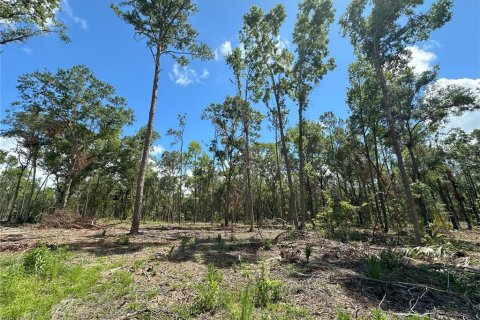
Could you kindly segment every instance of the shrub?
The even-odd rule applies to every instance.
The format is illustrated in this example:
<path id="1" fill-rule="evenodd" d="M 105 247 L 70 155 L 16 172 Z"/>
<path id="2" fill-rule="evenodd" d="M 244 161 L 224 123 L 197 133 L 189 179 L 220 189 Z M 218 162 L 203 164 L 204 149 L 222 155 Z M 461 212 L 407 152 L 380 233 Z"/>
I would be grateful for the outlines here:
<path id="1" fill-rule="evenodd" d="M 256 287 L 255 302 L 256 306 L 261 307 L 265 307 L 271 303 L 275 303 L 280 300 L 282 287 L 283 285 L 282 281 L 274 279 L 270 279 L 264 263 L 262 263 L 261 268 L 261 273 L 259 279 L 257 279 Z"/>
<path id="2" fill-rule="evenodd" d="M 128 245 L 130 243 L 130 239 L 129 239 L 128 235 L 121 235 L 117 237 L 116 242 L 119 245 Z"/>
<path id="3" fill-rule="evenodd" d="M 242 294 L 241 301 L 241 313 L 239 319 L 242 320 L 250 320 L 252 316 L 253 310 L 253 304 L 252 299 L 250 295 L 250 286 L 248 283 Z"/>
<path id="4" fill-rule="evenodd" d="M 380 279 L 383 273 L 381 259 L 376 256 L 372 256 L 367 259 L 366 264 L 366 275 L 374 279 Z"/>
<path id="5" fill-rule="evenodd" d="M 198 311 L 202 312 L 209 311 L 211 312 L 216 310 L 221 305 L 220 288 L 220 283 L 222 279 L 221 275 L 215 268 L 213 264 L 210 264 L 208 272 L 203 282 L 199 284 L 197 288 L 198 292 L 198 296 L 197 301 L 195 306 Z"/>
<path id="6" fill-rule="evenodd" d="M 305 254 L 307 262 L 308 262 L 310 257 L 312 253 L 312 250 L 313 248 L 311 243 L 307 243 L 306 247 L 305 248 Z"/>

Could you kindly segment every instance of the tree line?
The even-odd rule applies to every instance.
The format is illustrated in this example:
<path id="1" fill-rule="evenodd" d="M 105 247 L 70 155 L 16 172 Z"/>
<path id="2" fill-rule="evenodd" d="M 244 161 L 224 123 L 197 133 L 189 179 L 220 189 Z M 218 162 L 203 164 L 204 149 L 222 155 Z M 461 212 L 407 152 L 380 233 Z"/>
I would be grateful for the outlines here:
<path id="1" fill-rule="evenodd" d="M 197 40 L 198 34 L 189 22 L 189 17 L 198 10 L 191 0 L 130 0 L 111 6 L 118 16 L 133 27 L 136 36 L 144 41 L 154 60 L 154 77 L 147 125 L 131 136 L 122 134 L 122 127 L 133 122 L 133 112 L 112 86 L 96 78 L 86 65 L 55 71 L 36 71 L 18 78 L 19 100 L 13 103 L 3 123 L 2 137 L 14 139 L 17 145 L 14 155 L 1 151 L 0 219 L 12 222 L 31 222 L 58 210 L 72 210 L 84 216 L 132 218 L 131 234 L 138 233 L 141 218 L 175 222 L 249 223 L 251 229 L 266 223 L 292 224 L 299 230 L 305 231 L 308 224 L 329 234 L 347 235 L 351 227 L 358 226 L 386 232 L 413 227 L 416 243 L 436 228 L 471 228 L 480 222 L 479 203 L 480 128 L 467 133 L 459 129 L 444 130 L 450 118 L 479 108 L 479 91 L 456 85 L 442 85 L 437 81 L 439 66 L 420 73 L 412 67 L 410 46 L 427 38 L 451 19 L 452 0 L 438 0 L 425 12 L 418 11 L 419 0 L 352 0 L 339 21 L 344 36 L 351 40 L 357 58 L 348 68 L 349 86 L 345 92 L 350 114 L 346 119 L 337 118 L 333 112 L 327 112 L 314 119 L 305 119 L 304 111 L 312 106 L 311 95 L 327 73 L 335 68 L 334 54 L 329 53 L 328 37 L 335 13 L 331 0 L 304 0 L 299 3 L 295 26 L 292 31 L 293 49 L 280 45 L 280 32 L 286 17 L 285 8 L 280 3 L 267 12 L 254 5 L 244 16 L 238 46 L 226 58 L 236 93 L 205 107 L 202 119 L 211 123 L 215 133 L 209 144 L 203 146 L 197 141 L 184 144 L 184 133 L 188 128 L 188 115 L 178 115 L 178 127 L 167 130 L 175 145 L 156 158 L 151 155 L 152 142 L 160 136 L 153 127 L 157 101 L 162 57 L 170 56 L 185 67 L 192 59 L 212 59 L 212 50 Z M 10 24 L 22 23 L 26 31 L 20 38 L 18 28 L 0 30 L 1 44 L 23 40 L 40 32 L 48 13 L 19 23 L 18 17 L 33 13 L 11 0 L 0 6 L 2 18 L 15 17 Z M 276 138 L 270 142 L 259 142 L 261 124 L 266 122 Z M 45 27 L 54 28 L 66 40 L 63 26 L 58 22 Z M 298 111 L 298 123 L 289 126 L 289 114 Z M 44 0 L 46 8 L 58 8 L 60 1 Z M 261 104 L 268 111 L 263 114 L 258 110 Z"/>

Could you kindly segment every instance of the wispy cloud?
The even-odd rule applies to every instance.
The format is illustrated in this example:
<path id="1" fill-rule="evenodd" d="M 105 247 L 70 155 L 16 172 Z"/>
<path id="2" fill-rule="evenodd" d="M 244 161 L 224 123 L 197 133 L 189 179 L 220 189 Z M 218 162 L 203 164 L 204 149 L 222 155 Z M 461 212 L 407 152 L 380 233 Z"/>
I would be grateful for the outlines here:
<path id="1" fill-rule="evenodd" d="M 426 71 L 432 68 L 432 63 L 436 60 L 437 56 L 432 52 L 428 50 L 433 46 L 424 46 L 421 48 L 415 45 L 416 46 L 410 46 L 406 49 L 410 51 L 410 59 L 409 66 L 413 69 L 415 73 L 421 73 Z"/>
<path id="2" fill-rule="evenodd" d="M 154 145 L 152 148 L 151 152 L 150 150 L 150 155 L 154 156 L 158 156 L 162 154 L 165 150 L 165 148 L 161 145 Z"/>
<path id="3" fill-rule="evenodd" d="M 172 81 L 176 84 L 183 85 L 181 86 L 186 86 L 193 83 L 201 83 L 201 79 L 208 78 L 209 74 L 210 74 L 208 70 L 204 69 L 200 75 L 193 69 L 186 67 L 182 67 L 175 63 L 172 68 L 172 72 L 169 72 L 169 76 Z"/>
<path id="4" fill-rule="evenodd" d="M 80 28 L 84 30 L 88 29 L 88 23 L 86 19 L 76 16 L 73 10 L 68 1 L 69 0 L 63 0 L 63 10 L 66 14 L 72 21 L 80 26 Z"/>
<path id="5" fill-rule="evenodd" d="M 28 54 L 32 54 L 33 52 L 33 51 L 30 47 L 26 46 L 22 46 L 21 49 L 22 51 Z"/>
<path id="6" fill-rule="evenodd" d="M 217 61 L 231 53 L 233 51 L 231 42 L 229 41 L 224 41 L 219 47 L 214 50 L 214 56 Z"/>

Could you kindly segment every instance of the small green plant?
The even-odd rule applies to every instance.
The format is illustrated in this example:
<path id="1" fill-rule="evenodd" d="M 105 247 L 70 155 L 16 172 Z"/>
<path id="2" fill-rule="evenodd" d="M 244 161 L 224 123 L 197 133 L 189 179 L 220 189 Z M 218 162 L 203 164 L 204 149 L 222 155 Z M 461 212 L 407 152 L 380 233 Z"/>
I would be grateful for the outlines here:
<path id="1" fill-rule="evenodd" d="M 270 250 L 273 246 L 273 244 L 272 240 L 267 238 L 267 240 L 266 238 L 263 242 L 263 246 L 266 250 Z"/>
<path id="2" fill-rule="evenodd" d="M 376 309 L 372 311 L 370 319 L 373 320 L 388 320 L 388 318 L 386 314 L 381 310 L 380 309 Z"/>
<path id="3" fill-rule="evenodd" d="M 351 320 L 351 315 L 346 311 L 340 308 L 337 308 L 336 313 L 336 319 L 339 320 Z"/>
<path id="4" fill-rule="evenodd" d="M 218 250 L 222 251 L 226 249 L 226 243 L 224 239 L 222 238 L 221 234 L 219 234 L 216 239 L 216 246 L 217 250 Z"/>
<path id="5" fill-rule="evenodd" d="M 396 252 L 393 251 L 389 249 L 387 250 L 382 250 L 379 255 L 380 260 L 383 267 L 388 270 L 393 270 L 398 268 L 402 266 L 403 263 L 402 256 Z"/>
<path id="6" fill-rule="evenodd" d="M 121 235 L 117 237 L 116 242 L 119 245 L 128 245 L 130 244 L 130 240 L 128 236 L 129 235 Z"/>
<path id="7" fill-rule="evenodd" d="M 58 249 L 54 255 L 49 248 L 44 245 L 31 250 L 26 253 L 23 259 L 23 266 L 26 273 L 35 275 L 44 278 L 51 278 L 56 276 L 60 272 L 62 267 L 61 260 L 65 258 L 66 254 L 66 249 Z"/>
<path id="8" fill-rule="evenodd" d="M 179 250 L 179 252 L 183 253 L 185 252 L 187 247 L 192 248 L 192 250 L 195 246 L 197 242 L 196 238 L 194 237 L 184 237 L 186 238 L 182 238 L 181 243 L 178 250 Z"/>
<path id="9" fill-rule="evenodd" d="M 375 256 L 370 256 L 366 261 L 366 275 L 371 278 L 376 279 L 380 279 L 383 273 L 382 263 L 379 257 Z"/>
<path id="10" fill-rule="evenodd" d="M 201 312 L 209 311 L 212 312 L 219 308 L 221 304 L 220 289 L 220 283 L 222 279 L 221 275 L 215 268 L 213 264 L 210 264 L 209 267 L 208 272 L 203 282 L 198 285 L 197 289 L 198 293 L 198 297 L 195 306 L 198 311 Z"/>
<path id="11" fill-rule="evenodd" d="M 250 295 L 250 284 L 247 284 L 247 285 L 242 294 L 241 301 L 241 307 L 240 305 L 241 313 L 239 319 L 240 320 L 249 320 L 252 318 L 253 308 L 253 303 L 252 299 Z"/>
<path id="12" fill-rule="evenodd" d="M 305 249 L 305 254 L 307 262 L 308 262 L 310 257 L 312 253 L 313 248 L 311 243 L 307 243 Z"/>
<path id="13" fill-rule="evenodd" d="M 256 287 L 255 302 L 256 306 L 261 307 L 265 307 L 272 303 L 275 303 L 280 300 L 282 287 L 283 285 L 282 281 L 274 279 L 270 279 L 268 275 L 268 271 L 266 270 L 265 263 L 262 263 L 260 276 L 257 280 Z"/>

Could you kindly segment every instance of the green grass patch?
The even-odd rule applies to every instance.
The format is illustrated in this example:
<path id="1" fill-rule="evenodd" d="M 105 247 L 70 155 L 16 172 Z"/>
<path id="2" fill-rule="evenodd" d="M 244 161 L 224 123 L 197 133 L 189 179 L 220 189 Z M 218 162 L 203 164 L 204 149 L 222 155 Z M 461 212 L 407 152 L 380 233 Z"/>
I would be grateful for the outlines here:
<path id="1" fill-rule="evenodd" d="M 65 248 L 52 250 L 43 245 L 14 258 L 5 258 L 0 260 L 0 319 L 50 319 L 53 307 L 64 299 L 69 298 L 87 300 L 92 293 L 97 293 L 97 299 L 105 295 L 112 297 L 125 294 L 133 280 L 129 272 L 120 270 L 113 272 L 108 280 L 102 281 L 102 272 L 112 264 L 94 265 L 81 265 L 73 262 L 75 256 Z"/>
<path id="2" fill-rule="evenodd" d="M 77 298 L 83 298 L 98 281 L 102 268 L 98 266 L 85 267 L 78 265 L 69 265 L 64 262 L 71 256 L 66 249 L 51 250 L 43 246 L 29 251 L 19 258 L 11 258 L 0 262 L 0 319 L 18 319 L 22 318 L 41 319 L 50 319 L 52 307 L 66 297 Z"/>

